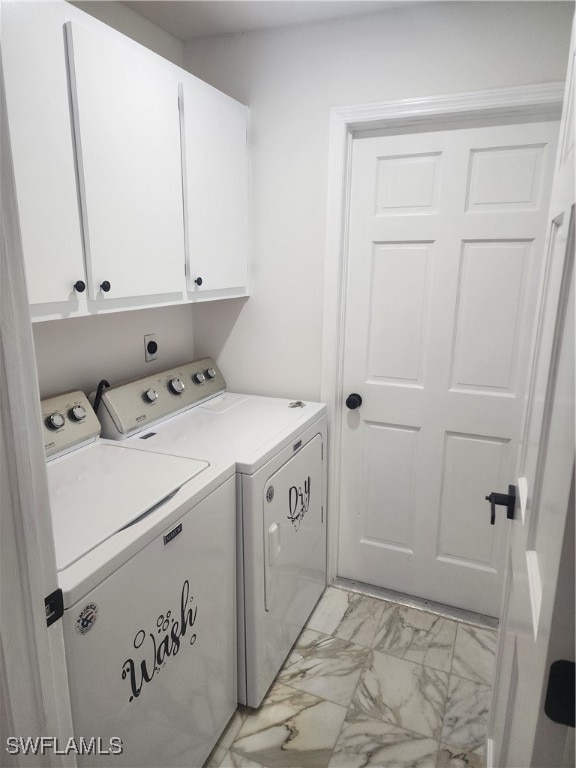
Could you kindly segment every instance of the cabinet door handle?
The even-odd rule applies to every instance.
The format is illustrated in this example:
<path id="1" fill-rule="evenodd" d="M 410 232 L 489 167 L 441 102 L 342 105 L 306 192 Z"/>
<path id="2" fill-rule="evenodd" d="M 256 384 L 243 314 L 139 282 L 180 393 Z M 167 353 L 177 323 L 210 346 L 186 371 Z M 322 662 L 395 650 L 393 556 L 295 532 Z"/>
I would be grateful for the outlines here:
<path id="1" fill-rule="evenodd" d="M 200 286 L 199 287 L 203 284 L 203 280 L 201 277 L 197 277 L 194 281 L 196 285 Z"/>
<path id="2" fill-rule="evenodd" d="M 74 290 L 80 293 L 84 292 L 86 288 L 86 285 L 84 281 L 80 280 L 78 280 L 74 285 Z"/>
<path id="3" fill-rule="evenodd" d="M 109 292 L 111 288 L 111 286 L 110 282 L 106 280 L 107 281 L 103 281 L 100 285 L 101 290 L 104 292 Z"/>

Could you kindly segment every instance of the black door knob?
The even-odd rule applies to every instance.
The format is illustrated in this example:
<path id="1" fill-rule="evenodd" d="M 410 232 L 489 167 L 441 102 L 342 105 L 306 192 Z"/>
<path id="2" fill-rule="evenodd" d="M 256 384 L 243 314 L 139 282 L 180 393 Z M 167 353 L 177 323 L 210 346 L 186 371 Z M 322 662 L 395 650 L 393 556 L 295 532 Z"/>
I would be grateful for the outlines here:
<path id="1" fill-rule="evenodd" d="M 74 284 L 74 289 L 79 293 L 81 293 L 85 291 L 86 287 L 85 281 L 79 280 Z"/>
<path id="2" fill-rule="evenodd" d="M 362 397 L 356 393 L 352 393 L 347 397 L 346 402 L 347 407 L 352 410 L 356 409 L 362 405 Z"/>
<path id="3" fill-rule="evenodd" d="M 495 507 L 498 505 L 505 506 L 507 510 L 507 519 L 514 519 L 515 514 L 516 494 L 516 489 L 514 485 L 509 485 L 508 494 L 493 492 L 486 496 L 485 499 L 490 502 L 491 512 L 490 524 L 495 525 L 495 516 L 496 512 Z"/>
<path id="4" fill-rule="evenodd" d="M 196 285 L 200 286 L 203 284 L 203 280 L 201 277 L 197 277 L 194 281 Z"/>
<path id="5" fill-rule="evenodd" d="M 103 281 L 100 285 L 101 290 L 104 292 L 109 292 L 111 288 L 111 285 L 109 281 Z"/>

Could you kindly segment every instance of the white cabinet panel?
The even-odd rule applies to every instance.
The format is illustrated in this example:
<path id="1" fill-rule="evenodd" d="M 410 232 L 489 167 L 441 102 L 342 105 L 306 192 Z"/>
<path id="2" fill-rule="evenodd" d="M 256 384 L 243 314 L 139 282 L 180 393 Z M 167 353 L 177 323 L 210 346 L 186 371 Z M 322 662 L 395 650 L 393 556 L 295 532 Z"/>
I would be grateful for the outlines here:
<path id="1" fill-rule="evenodd" d="M 129 44 L 124 45 L 74 22 L 68 22 L 66 27 L 69 50 L 72 95 L 90 298 L 98 300 L 175 293 L 184 290 L 184 247 L 179 116 L 177 79 L 169 67 L 163 67 L 160 59 Z M 105 280 L 110 283 L 110 290 L 104 293 L 101 287 Z"/>
<path id="2" fill-rule="evenodd" d="M 61 11 L 55 3 L 43 3 L 41 10 L 36 3 L 3 3 L 2 8 L 2 60 L 5 82 L 9 126 L 16 184 L 16 190 L 30 304 L 68 302 L 71 310 L 78 304 L 74 283 L 85 278 L 72 132 L 70 121 L 65 48 L 63 42 Z"/>
<path id="3" fill-rule="evenodd" d="M 246 295 L 248 280 L 249 226 L 249 195 L 247 141 L 247 108 L 194 77 L 182 74 L 181 95 L 185 214 L 188 269 L 188 289 L 196 294 L 197 298 L 219 297 L 212 292 L 219 291 L 221 296 L 232 295 Z"/>

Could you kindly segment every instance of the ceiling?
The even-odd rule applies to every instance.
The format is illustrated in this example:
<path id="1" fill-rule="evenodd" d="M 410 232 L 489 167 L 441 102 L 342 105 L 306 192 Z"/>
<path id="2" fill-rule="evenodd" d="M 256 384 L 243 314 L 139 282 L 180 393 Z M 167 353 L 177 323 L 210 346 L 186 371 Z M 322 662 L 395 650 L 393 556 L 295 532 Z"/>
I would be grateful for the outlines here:
<path id="1" fill-rule="evenodd" d="M 299 25 L 365 14 L 406 5 L 417 0 L 134 0 L 125 4 L 155 24 L 183 41 L 217 35 L 238 33 L 294 25 Z"/>

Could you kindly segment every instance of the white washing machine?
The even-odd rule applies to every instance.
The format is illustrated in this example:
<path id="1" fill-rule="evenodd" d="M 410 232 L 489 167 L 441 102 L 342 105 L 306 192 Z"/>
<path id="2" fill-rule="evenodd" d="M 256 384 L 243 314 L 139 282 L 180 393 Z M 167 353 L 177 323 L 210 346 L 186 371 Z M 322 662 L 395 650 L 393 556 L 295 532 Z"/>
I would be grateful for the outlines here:
<path id="1" fill-rule="evenodd" d="M 84 393 L 74 392 L 44 401 L 42 406 L 49 485 L 59 583 L 63 600 L 63 627 L 75 741 L 80 766 L 201 767 L 236 707 L 236 526 L 234 465 L 133 450 L 125 445 L 99 439 L 100 425 Z"/>
<path id="2" fill-rule="evenodd" d="M 211 462 L 235 462 L 237 474 L 238 544 L 238 636 L 239 702 L 258 708 L 322 592 L 326 582 L 326 448 L 327 436 L 326 405 L 227 392 L 224 378 L 213 360 L 207 358 L 105 391 L 98 414 L 104 435 L 133 447 L 188 458 L 202 457 Z"/>

